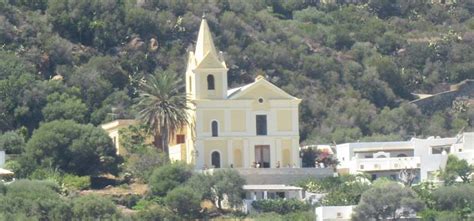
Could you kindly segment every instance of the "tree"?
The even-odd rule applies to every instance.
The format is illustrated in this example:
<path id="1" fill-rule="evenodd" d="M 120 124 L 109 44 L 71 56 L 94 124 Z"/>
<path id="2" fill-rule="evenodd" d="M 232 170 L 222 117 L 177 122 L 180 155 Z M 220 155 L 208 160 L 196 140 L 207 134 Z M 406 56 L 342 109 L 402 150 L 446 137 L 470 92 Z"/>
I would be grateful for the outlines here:
<path id="1" fill-rule="evenodd" d="M 424 206 L 422 201 L 418 199 L 415 192 L 408 188 L 394 182 L 385 181 L 374 185 L 373 187 L 362 194 L 361 200 L 355 209 L 353 215 L 353 220 L 369 220 L 376 219 L 374 220 L 393 219 L 399 219 L 402 215 L 420 211 L 422 210 Z"/>
<path id="2" fill-rule="evenodd" d="M 474 187 L 470 184 L 458 184 L 460 185 L 446 186 L 442 187 L 432 192 L 432 197 L 435 203 L 434 209 L 439 212 L 452 212 L 456 213 L 456 216 L 459 216 L 458 220 L 464 220 L 468 218 L 467 216 L 474 211 Z"/>
<path id="3" fill-rule="evenodd" d="M 29 219 L 38 220 L 71 220 L 71 216 L 72 216 L 70 208 L 66 201 L 60 196 L 59 191 L 60 189 L 58 185 L 49 181 L 41 181 L 19 180 L 4 187 L 2 192 L 0 190 L 0 219 L 17 219 L 19 214 L 23 214 L 23 220 Z"/>
<path id="4" fill-rule="evenodd" d="M 362 194 L 370 188 L 370 182 L 368 178 L 364 175 L 344 175 L 340 176 L 334 177 L 329 177 L 321 179 L 313 180 L 306 180 L 299 185 L 309 192 L 320 193 L 327 193 L 322 199 L 321 203 L 326 206 L 347 205 L 354 205 L 359 203 Z"/>
<path id="5" fill-rule="evenodd" d="M 126 170 L 130 172 L 132 176 L 136 177 L 142 181 L 146 181 L 152 173 L 154 169 L 165 164 L 169 162 L 169 160 L 164 153 L 154 148 L 146 148 L 139 152 L 137 152 L 126 155 L 125 159 L 126 161 Z"/>
<path id="6" fill-rule="evenodd" d="M 222 209 L 222 200 L 224 200 L 224 196 L 226 196 L 228 202 L 231 207 L 236 207 L 242 203 L 242 197 L 244 193 L 243 189 L 243 185 L 245 185 L 245 181 L 239 174 L 236 170 L 228 169 L 217 170 L 213 175 L 214 183 L 212 189 L 215 195 L 215 199 L 217 202 L 218 209 Z"/>
<path id="7" fill-rule="evenodd" d="M 31 138 L 27 143 L 23 162 L 27 167 L 32 165 L 37 168 L 56 168 L 68 173 L 79 175 L 97 175 L 103 173 L 111 173 L 116 174 L 118 171 L 118 165 L 121 159 L 116 155 L 116 151 L 111 140 L 103 130 L 90 125 L 82 125 L 70 120 L 63 121 L 54 121 L 42 124 L 33 134 Z"/>
<path id="8" fill-rule="evenodd" d="M 84 123 L 86 119 L 86 114 L 88 110 L 87 106 L 83 103 L 81 99 L 75 96 L 64 93 L 62 94 L 58 93 L 55 93 L 48 95 L 47 100 L 48 101 L 47 105 L 43 108 L 42 112 L 44 117 L 46 121 L 61 120 L 73 120 L 79 123 Z"/>
<path id="9" fill-rule="evenodd" d="M 25 148 L 25 142 L 23 137 L 16 132 L 14 131 L 9 131 L 2 134 L 0 136 L 0 150 L 4 150 L 7 154 L 19 154 L 23 152 Z"/>
<path id="10" fill-rule="evenodd" d="M 303 167 L 315 167 L 318 163 L 318 167 L 321 162 L 325 167 L 334 166 L 334 167 L 339 163 L 337 159 L 330 156 L 328 152 L 322 151 L 315 148 L 309 147 L 302 150 L 301 151 L 303 155 L 302 160 Z"/>
<path id="11" fill-rule="evenodd" d="M 198 215 L 201 208 L 200 205 L 201 199 L 198 193 L 197 193 L 188 187 L 182 186 L 183 187 L 178 187 L 172 190 L 166 195 L 165 200 L 165 204 L 174 212 L 178 214 L 184 218 L 189 219 L 196 218 Z"/>
<path id="12" fill-rule="evenodd" d="M 215 171 L 212 175 L 206 174 L 195 174 L 187 181 L 186 185 L 195 191 L 193 192 L 199 193 L 202 200 L 208 200 L 215 203 L 218 208 L 222 210 L 222 202 L 225 198 L 231 207 L 235 207 L 239 206 L 242 202 L 242 198 L 244 193 L 243 189 L 243 185 L 245 185 L 245 181 L 236 170 L 230 169 L 222 169 Z"/>
<path id="13" fill-rule="evenodd" d="M 474 172 L 474 167 L 467 162 L 466 160 L 462 159 L 463 160 L 458 159 L 455 155 L 449 155 L 445 169 L 441 171 L 440 175 L 441 179 L 443 179 L 445 183 L 445 185 L 451 185 L 455 183 L 457 178 L 460 177 L 464 184 L 465 183 L 470 183 L 471 179 L 470 177 Z"/>
<path id="14" fill-rule="evenodd" d="M 169 192 L 180 185 L 186 182 L 192 175 L 192 168 L 188 165 L 180 162 L 176 162 L 159 167 L 155 169 L 149 179 L 149 183 L 150 189 L 152 194 L 160 196 L 166 196 L 168 192 Z"/>
<path id="15" fill-rule="evenodd" d="M 192 176 L 186 183 L 186 185 L 192 189 L 201 196 L 201 200 L 208 200 L 212 202 L 214 202 L 214 198 L 215 198 L 213 189 L 212 189 L 215 182 L 215 180 L 212 175 L 211 175 L 204 173 L 196 173 L 192 175 Z"/>
<path id="16" fill-rule="evenodd" d="M 73 217 L 78 220 L 115 220 L 120 218 L 120 214 L 117 210 L 116 205 L 109 199 L 103 196 L 94 195 L 90 194 L 88 195 L 81 196 L 72 200 L 72 207 Z"/>
<path id="17" fill-rule="evenodd" d="M 168 155 L 168 148 L 169 138 L 178 130 L 182 128 L 189 123 L 187 111 L 190 108 L 187 106 L 185 94 L 183 90 L 184 84 L 181 83 L 181 79 L 176 77 L 176 75 L 168 73 L 156 73 L 156 76 L 151 76 L 141 85 L 139 93 L 139 101 L 135 108 L 138 109 L 138 118 L 151 129 L 155 139 L 155 146 L 160 147 Z"/>

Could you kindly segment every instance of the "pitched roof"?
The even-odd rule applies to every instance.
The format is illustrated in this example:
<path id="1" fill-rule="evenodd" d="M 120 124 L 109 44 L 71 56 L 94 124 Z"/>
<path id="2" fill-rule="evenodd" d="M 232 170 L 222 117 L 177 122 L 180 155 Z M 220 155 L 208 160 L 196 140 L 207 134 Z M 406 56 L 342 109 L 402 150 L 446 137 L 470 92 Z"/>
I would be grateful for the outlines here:
<path id="1" fill-rule="evenodd" d="M 266 86 L 275 93 L 278 94 L 283 97 L 288 99 L 292 99 L 299 100 L 299 99 L 293 96 L 292 96 L 278 87 L 268 81 L 262 76 L 258 76 L 255 80 L 255 81 L 249 84 L 237 88 L 231 89 L 227 91 L 227 98 L 230 99 L 236 99 L 246 94 L 254 88 L 261 86 Z"/>

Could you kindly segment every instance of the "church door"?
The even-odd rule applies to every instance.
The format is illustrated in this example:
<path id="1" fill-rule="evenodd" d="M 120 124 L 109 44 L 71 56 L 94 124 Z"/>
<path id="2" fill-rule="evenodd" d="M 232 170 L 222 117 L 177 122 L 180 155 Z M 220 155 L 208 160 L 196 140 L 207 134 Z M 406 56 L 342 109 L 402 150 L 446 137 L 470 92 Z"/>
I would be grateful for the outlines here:
<path id="1" fill-rule="evenodd" d="M 256 145 L 255 148 L 255 158 L 257 165 L 261 166 L 259 167 L 262 168 L 270 168 L 270 146 L 268 145 Z"/>

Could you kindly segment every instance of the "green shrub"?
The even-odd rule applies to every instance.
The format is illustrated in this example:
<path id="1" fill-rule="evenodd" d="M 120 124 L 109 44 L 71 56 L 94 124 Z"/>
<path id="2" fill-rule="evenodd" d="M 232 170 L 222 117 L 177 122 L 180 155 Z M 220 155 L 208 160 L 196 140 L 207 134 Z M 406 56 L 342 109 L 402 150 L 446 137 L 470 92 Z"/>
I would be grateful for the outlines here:
<path id="1" fill-rule="evenodd" d="M 0 194 L 0 220 L 26 220 L 22 217 L 28 217 L 28 220 L 71 220 L 71 210 L 69 204 L 62 198 L 58 192 L 60 187 L 55 183 L 48 181 L 41 181 L 19 180 L 7 186 L 3 191 L 4 195 Z"/>
<path id="2" fill-rule="evenodd" d="M 178 220 L 164 208 L 157 205 L 155 205 L 148 208 L 149 209 L 142 210 L 137 213 L 133 216 L 132 215 L 132 220 L 151 221 L 157 221 L 166 220 L 164 219 L 168 218 L 171 220 Z"/>
<path id="3" fill-rule="evenodd" d="M 72 204 L 73 205 L 72 209 L 74 218 L 78 220 L 93 220 L 112 219 L 116 219 L 120 217 L 120 213 L 118 212 L 115 204 L 111 200 L 107 198 L 102 196 L 92 195 L 84 195 L 86 196 L 81 196 L 77 198 L 73 199 Z"/>
<path id="4" fill-rule="evenodd" d="M 310 205 L 304 202 L 294 199 L 287 200 L 279 199 L 277 200 L 261 200 L 255 201 L 251 204 L 257 211 L 262 212 L 275 212 L 279 214 L 287 214 L 291 212 L 301 211 L 305 211 L 310 209 Z"/>
<path id="5" fill-rule="evenodd" d="M 199 214 L 200 208 L 201 196 L 190 188 L 188 187 L 177 187 L 168 193 L 165 199 L 165 204 L 174 212 L 178 214 L 184 218 L 196 218 Z"/>
<path id="6" fill-rule="evenodd" d="M 10 132 L 5 132 L 4 134 L 0 135 L 0 150 L 5 150 L 6 154 L 20 154 L 25 151 L 24 150 L 26 145 L 23 137 L 16 132 L 12 131 L 8 131 Z"/>
<path id="7" fill-rule="evenodd" d="M 153 205 L 155 205 L 155 204 L 152 200 L 144 199 L 140 199 L 132 208 L 133 210 L 137 210 L 140 211 L 145 210 Z"/>
<path id="8" fill-rule="evenodd" d="M 126 207 L 131 209 L 132 208 L 136 206 L 139 201 L 140 203 L 141 198 L 143 198 L 139 195 L 135 194 L 131 194 L 129 195 L 123 195 L 118 197 L 114 197 L 113 200 L 116 204 L 125 206 Z"/>
<path id="9" fill-rule="evenodd" d="M 265 213 L 260 213 L 248 216 L 253 220 L 258 221 L 286 221 L 290 220 L 305 221 L 312 221 L 316 219 L 315 215 L 313 211 L 307 211 L 303 212 L 295 212 L 289 213 L 284 215 L 273 212 Z"/>
<path id="10" fill-rule="evenodd" d="M 66 188 L 70 189 L 81 190 L 87 189 L 89 188 L 91 184 L 90 177 L 88 176 L 79 176 L 68 174 L 67 174 L 62 178 L 62 182 Z"/>
<path id="11" fill-rule="evenodd" d="M 58 183 L 62 180 L 62 176 L 61 172 L 55 169 L 51 168 L 39 168 L 35 170 L 28 176 L 29 179 L 36 180 L 51 180 Z"/>
<path id="12" fill-rule="evenodd" d="M 178 186 L 186 182 L 192 175 L 192 169 L 190 166 L 183 163 L 171 163 L 173 164 L 168 164 L 158 168 L 154 170 L 149 180 L 150 189 L 152 194 L 160 196 L 166 196 L 168 192 L 172 190 Z"/>

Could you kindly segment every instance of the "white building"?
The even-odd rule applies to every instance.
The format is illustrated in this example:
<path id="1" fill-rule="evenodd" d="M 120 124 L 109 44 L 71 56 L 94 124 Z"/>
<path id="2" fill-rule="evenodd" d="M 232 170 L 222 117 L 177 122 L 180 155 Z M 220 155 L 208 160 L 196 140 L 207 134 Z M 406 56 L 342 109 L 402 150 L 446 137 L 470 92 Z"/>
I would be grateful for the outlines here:
<path id="1" fill-rule="evenodd" d="M 348 143 L 337 145 L 337 159 L 341 162 L 338 168 L 339 172 L 354 174 L 362 172 L 371 174 L 374 179 L 380 177 L 387 177 L 397 179 L 400 171 L 404 169 L 411 169 L 416 171 L 417 177 L 415 181 L 431 180 L 436 179 L 436 173 L 446 165 L 448 154 L 454 154 L 460 158 L 465 159 L 470 163 L 474 163 L 474 133 L 465 133 L 456 137 L 448 138 L 430 137 L 426 139 L 422 139 L 414 138 L 409 141 L 383 142 L 368 142 Z"/>
<path id="2" fill-rule="evenodd" d="M 316 221 L 347 221 L 351 220 L 351 215 L 352 217 L 353 209 L 355 208 L 354 204 L 349 206 L 328 206 L 318 207 L 315 209 L 316 217 Z"/>
<path id="3" fill-rule="evenodd" d="M 288 199 L 292 199 L 303 200 L 303 188 L 294 186 L 280 185 L 244 185 L 243 188 L 246 193 L 246 197 L 243 201 L 243 206 L 242 211 L 245 213 L 249 213 L 253 211 L 252 202 L 259 200 L 265 200 L 270 199 L 274 200 L 281 199 L 285 200 Z"/>

